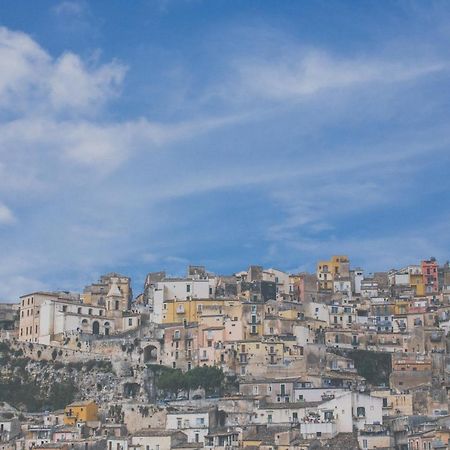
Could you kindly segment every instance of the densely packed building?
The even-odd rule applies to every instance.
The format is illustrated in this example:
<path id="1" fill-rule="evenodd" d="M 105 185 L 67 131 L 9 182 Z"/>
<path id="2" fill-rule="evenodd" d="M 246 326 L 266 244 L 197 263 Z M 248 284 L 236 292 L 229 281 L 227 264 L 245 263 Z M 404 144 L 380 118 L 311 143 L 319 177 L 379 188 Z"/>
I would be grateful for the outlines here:
<path id="1" fill-rule="evenodd" d="M 152 450 L 203 448 L 229 450 L 241 448 L 269 450 L 354 449 L 430 450 L 449 448 L 450 430 L 449 406 L 450 362 L 447 337 L 450 325 L 450 266 L 430 258 L 402 268 L 367 274 L 362 268 L 353 268 L 348 256 L 338 255 L 319 262 L 315 273 L 287 273 L 278 269 L 255 266 L 230 275 L 214 275 L 201 266 L 189 266 L 185 277 L 172 277 L 161 271 L 147 274 L 142 293 L 133 299 L 130 278 L 116 273 L 107 274 L 78 294 L 66 292 L 34 292 L 21 296 L 19 306 L 7 305 L 1 310 L 4 323 L 1 339 L 14 350 L 38 364 L 44 360 L 74 365 L 93 360 L 111 364 L 112 372 L 101 383 L 94 381 L 63 409 L 32 414 L 0 402 L 0 450 L 58 449 L 103 450 Z M 213 382 L 218 373 L 221 382 Z M 207 374 L 201 381 L 193 379 Z"/>

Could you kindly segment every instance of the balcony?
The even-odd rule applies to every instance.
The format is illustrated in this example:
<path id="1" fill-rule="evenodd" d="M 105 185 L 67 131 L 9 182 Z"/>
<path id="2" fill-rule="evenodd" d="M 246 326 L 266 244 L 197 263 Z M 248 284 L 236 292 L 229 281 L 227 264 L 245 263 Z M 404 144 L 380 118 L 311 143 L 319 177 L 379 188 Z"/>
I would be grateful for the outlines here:
<path id="1" fill-rule="evenodd" d="M 300 432 L 303 438 L 314 438 L 320 436 L 329 438 L 334 437 L 337 433 L 337 429 L 336 424 L 333 420 L 329 422 L 304 422 L 300 423 Z"/>

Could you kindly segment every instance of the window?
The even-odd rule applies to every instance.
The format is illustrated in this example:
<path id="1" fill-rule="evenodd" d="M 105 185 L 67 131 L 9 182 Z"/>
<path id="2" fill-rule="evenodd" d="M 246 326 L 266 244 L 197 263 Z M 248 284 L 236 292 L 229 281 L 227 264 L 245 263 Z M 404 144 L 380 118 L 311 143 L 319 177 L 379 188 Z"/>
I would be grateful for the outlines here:
<path id="1" fill-rule="evenodd" d="M 358 419 L 360 417 L 365 417 L 365 408 L 363 407 L 357 407 L 357 415 Z"/>
<path id="2" fill-rule="evenodd" d="M 188 284 L 186 286 L 186 292 L 189 293 L 191 292 L 191 286 L 192 285 Z"/>
<path id="3" fill-rule="evenodd" d="M 130 326 L 134 325 L 133 324 L 132 318 L 129 318 L 128 321 L 128 325 Z"/>
<path id="4" fill-rule="evenodd" d="M 268 423 L 272 423 L 273 418 L 272 414 L 268 414 L 267 419 Z"/>

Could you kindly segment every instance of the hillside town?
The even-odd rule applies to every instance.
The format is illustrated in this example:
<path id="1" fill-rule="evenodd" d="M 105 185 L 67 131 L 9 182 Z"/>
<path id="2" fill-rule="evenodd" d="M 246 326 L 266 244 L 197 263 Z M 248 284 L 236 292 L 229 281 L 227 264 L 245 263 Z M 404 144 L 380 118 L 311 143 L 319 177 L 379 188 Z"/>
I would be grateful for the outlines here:
<path id="1" fill-rule="evenodd" d="M 171 449 L 268 450 L 358 449 L 415 450 L 449 449 L 450 433 L 449 397 L 450 381 L 449 333 L 450 323 L 450 264 L 431 257 L 401 268 L 372 273 L 351 265 L 349 257 L 340 255 L 318 262 L 315 273 L 291 273 L 254 265 L 243 271 L 224 275 L 213 274 L 202 266 L 188 266 L 186 276 L 173 277 L 163 271 L 148 273 L 138 296 L 133 293 L 131 277 L 110 272 L 78 292 L 28 292 L 12 303 L 0 303 L 0 450 L 167 450 Z"/>

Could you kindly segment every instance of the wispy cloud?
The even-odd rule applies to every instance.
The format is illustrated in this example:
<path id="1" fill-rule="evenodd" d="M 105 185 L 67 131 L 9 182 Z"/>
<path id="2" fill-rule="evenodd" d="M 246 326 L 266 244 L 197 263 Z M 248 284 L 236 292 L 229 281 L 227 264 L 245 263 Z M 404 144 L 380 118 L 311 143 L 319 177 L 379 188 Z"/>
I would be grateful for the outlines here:
<path id="1" fill-rule="evenodd" d="M 141 64 L 114 60 L 93 62 L 72 51 L 54 55 L 25 33 L 0 28 L 0 235 L 5 256 L 0 268 L 0 279 L 7 288 L 0 290 L 0 298 L 7 299 L 36 288 L 79 288 L 103 270 L 131 270 L 141 275 L 148 269 L 179 273 L 187 262 L 211 261 L 228 270 L 233 263 L 262 262 L 284 268 L 309 265 L 317 257 L 344 251 L 371 268 L 390 264 L 423 254 L 445 255 L 432 235 L 422 236 L 417 216 L 401 230 L 361 232 L 360 217 L 367 226 L 390 208 L 424 200 L 421 192 L 431 193 L 431 182 L 421 191 L 414 181 L 430 173 L 439 178 L 438 158 L 448 165 L 449 136 L 446 109 L 441 94 L 449 81 L 445 56 L 407 53 L 393 56 L 384 51 L 350 55 L 311 45 L 307 47 L 287 36 L 282 46 L 273 46 L 270 39 L 258 41 L 269 50 L 249 51 L 238 38 L 228 52 L 215 51 L 209 62 L 223 68 L 218 77 L 209 77 L 190 63 L 182 68 L 178 83 L 188 78 L 192 83 L 177 100 L 176 114 L 157 115 L 174 93 L 164 82 L 157 86 L 160 103 L 149 113 L 136 114 L 121 105 L 132 88 L 126 83 Z M 84 4 L 63 1 L 52 11 L 57 19 L 85 17 Z M 431 215 L 442 227 L 434 226 L 432 234 L 445 232 L 447 218 L 437 207 Z M 445 179 L 435 188 L 446 189 Z"/>
<path id="2" fill-rule="evenodd" d="M 393 61 L 388 58 L 358 58 L 334 57 L 325 52 L 314 50 L 300 50 L 294 49 L 272 61 L 245 60 L 237 63 L 237 67 L 243 87 L 249 94 L 276 100 L 295 100 L 330 90 L 336 90 L 358 88 L 368 84 L 388 84 L 408 81 L 447 69 L 448 65 L 441 61 Z"/>
<path id="3" fill-rule="evenodd" d="M 85 9 L 85 4 L 80 1 L 73 1 L 65 0 L 55 5 L 52 9 L 53 13 L 57 15 L 68 16 L 76 16 L 78 17 L 84 13 Z"/>

